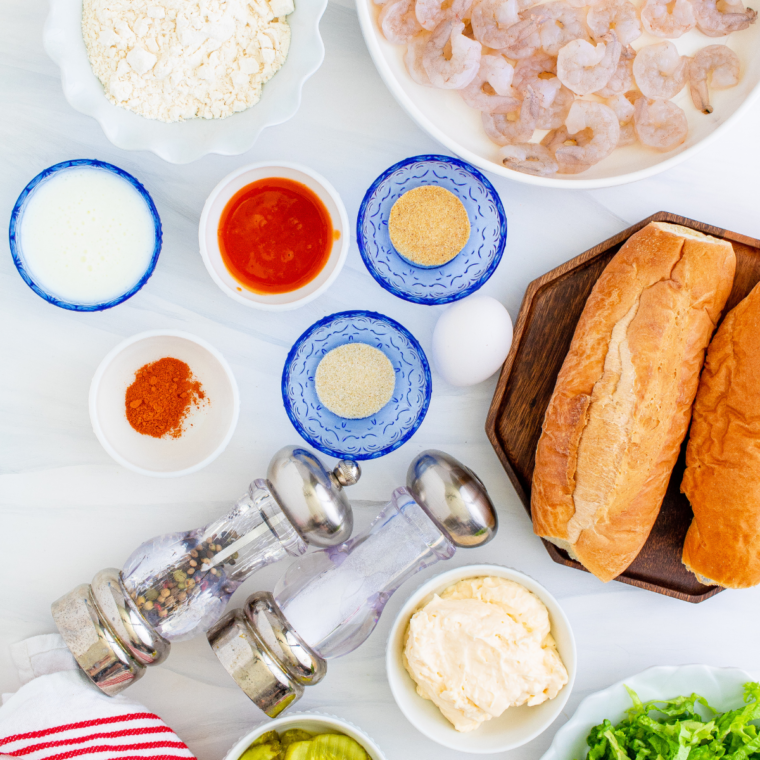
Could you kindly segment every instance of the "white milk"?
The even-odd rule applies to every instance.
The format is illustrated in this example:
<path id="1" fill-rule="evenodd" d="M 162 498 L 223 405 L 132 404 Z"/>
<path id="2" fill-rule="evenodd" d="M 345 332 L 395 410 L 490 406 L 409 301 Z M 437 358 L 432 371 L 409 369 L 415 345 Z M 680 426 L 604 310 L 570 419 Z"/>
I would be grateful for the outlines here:
<path id="1" fill-rule="evenodd" d="M 127 181 L 107 170 L 83 167 L 61 170 L 39 185 L 32 194 L 21 218 L 20 242 L 27 269 L 33 280 L 45 291 L 63 301 L 79 304 L 95 304 L 110 301 L 124 294 L 136 285 L 148 268 L 155 245 L 154 223 L 149 208 L 140 193 Z"/>

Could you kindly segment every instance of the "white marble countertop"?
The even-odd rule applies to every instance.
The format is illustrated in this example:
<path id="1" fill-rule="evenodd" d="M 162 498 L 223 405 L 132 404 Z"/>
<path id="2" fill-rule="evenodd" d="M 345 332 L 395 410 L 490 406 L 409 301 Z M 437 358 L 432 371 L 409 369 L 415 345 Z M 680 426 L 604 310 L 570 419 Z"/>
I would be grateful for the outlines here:
<path id="1" fill-rule="evenodd" d="M 197 223 L 205 197 L 222 176 L 247 162 L 276 157 L 308 164 L 329 178 L 340 191 L 353 220 L 365 189 L 382 170 L 403 157 L 441 149 L 407 117 L 385 88 L 369 57 L 351 0 L 332 0 L 320 26 L 327 52 L 323 66 L 305 88 L 302 108 L 290 122 L 265 131 L 253 150 L 240 157 L 210 156 L 187 166 L 172 166 L 150 154 L 125 152 L 111 146 L 95 121 L 76 112 L 63 99 L 58 70 L 42 51 L 41 32 L 47 8 L 43 1 L 2 0 L 0 7 L 0 208 L 6 221 L 19 191 L 41 169 L 65 159 L 88 157 L 113 162 L 138 177 L 153 195 L 164 224 L 164 247 L 155 275 L 141 292 L 120 307 L 100 314 L 69 313 L 44 303 L 19 278 L 4 240 L 0 273 L 0 693 L 19 687 L 8 645 L 31 635 L 53 631 L 49 603 L 103 567 L 120 565 L 140 542 L 162 532 L 199 526 L 219 514 L 265 469 L 271 455 L 283 444 L 299 441 L 279 401 L 279 376 L 290 344 L 316 319 L 345 308 L 368 308 L 386 313 L 409 328 L 427 350 L 440 308 L 408 304 L 381 290 L 364 269 L 355 244 L 336 284 L 321 298 L 296 312 L 272 314 L 254 311 L 227 298 L 208 277 L 197 248 Z M 508 564 L 535 577 L 560 599 L 573 624 L 579 651 L 579 676 L 564 715 L 544 735 L 510 754 L 520 760 L 538 760 L 556 730 L 584 696 L 630 674 L 656 664 L 702 663 L 742 667 L 760 676 L 760 590 L 724 593 L 696 606 L 613 582 L 605 586 L 589 575 L 551 563 L 484 434 L 484 421 L 496 378 L 471 389 L 453 389 L 436 376 L 430 414 L 412 441 L 388 457 L 367 464 L 361 481 L 351 492 L 353 500 L 381 501 L 404 479 L 409 460 L 423 448 L 439 447 L 462 459 L 480 474 L 498 507 L 501 528 L 495 541 L 480 550 L 460 551 L 451 563 L 492 562 Z M 493 178 L 509 217 L 509 238 L 503 262 L 481 292 L 501 299 L 515 318 L 526 286 L 535 277 L 654 212 L 666 210 L 760 238 L 756 177 L 760 177 L 760 104 L 707 150 L 667 173 L 637 184 L 592 192 L 548 191 Z M 90 378 L 104 354 L 125 337 L 154 327 L 192 331 L 215 345 L 229 359 L 241 387 L 241 421 L 227 451 L 204 471 L 181 479 L 158 480 L 133 474 L 114 463 L 98 443 L 90 427 L 86 403 Z M 220 759 L 235 739 L 263 717 L 226 675 L 202 638 L 175 645 L 168 663 L 149 672 L 130 692 L 172 725 L 201 760 Z M 433 567 L 398 590 L 370 639 L 352 655 L 330 662 L 327 679 L 307 692 L 299 707 L 333 712 L 360 725 L 379 741 L 390 760 L 450 760 L 459 755 L 427 740 L 406 722 L 391 697 L 384 670 L 384 642 L 395 612 L 416 584 L 438 571 Z M 245 583 L 232 600 L 237 606 L 256 588 L 270 589 L 284 568 L 272 567 Z M 358 524 L 368 524 L 375 507 L 357 505 Z"/>

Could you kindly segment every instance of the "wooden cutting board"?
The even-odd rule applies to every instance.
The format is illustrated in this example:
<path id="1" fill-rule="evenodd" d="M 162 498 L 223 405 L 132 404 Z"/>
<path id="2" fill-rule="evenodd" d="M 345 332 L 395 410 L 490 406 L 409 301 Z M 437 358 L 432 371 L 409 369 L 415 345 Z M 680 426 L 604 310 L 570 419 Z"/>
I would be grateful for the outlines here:
<path id="1" fill-rule="evenodd" d="M 760 241 L 665 212 L 659 212 L 531 282 L 524 297 L 516 323 L 512 347 L 503 367 L 486 422 L 486 432 L 526 509 L 530 515 L 531 484 L 535 460 L 535 452 L 545 413 L 560 369 L 570 345 L 579 318 L 594 284 L 613 256 L 631 235 L 653 221 L 672 222 L 732 242 L 737 258 L 736 278 L 724 315 L 745 297 L 760 279 Z M 686 446 L 684 442 L 657 521 L 642 551 L 618 581 L 691 602 L 698 603 L 720 592 L 722 588 L 702 585 L 681 563 L 681 550 L 693 515 L 688 500 L 680 492 Z M 551 543 L 543 541 L 554 562 L 583 570 L 583 566 Z"/>

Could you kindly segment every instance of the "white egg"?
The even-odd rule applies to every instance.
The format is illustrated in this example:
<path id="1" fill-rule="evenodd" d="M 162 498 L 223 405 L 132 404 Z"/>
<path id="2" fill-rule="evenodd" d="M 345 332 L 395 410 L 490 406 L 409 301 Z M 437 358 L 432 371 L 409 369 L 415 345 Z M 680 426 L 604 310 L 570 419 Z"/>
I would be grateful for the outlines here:
<path id="1" fill-rule="evenodd" d="M 454 386 L 470 386 L 484 381 L 500 369 L 510 349 L 513 333 L 512 321 L 506 308 L 496 299 L 481 295 L 475 295 L 458 302 L 446 309 L 438 320 L 433 333 L 432 354 L 434 365 L 445 381 Z"/>

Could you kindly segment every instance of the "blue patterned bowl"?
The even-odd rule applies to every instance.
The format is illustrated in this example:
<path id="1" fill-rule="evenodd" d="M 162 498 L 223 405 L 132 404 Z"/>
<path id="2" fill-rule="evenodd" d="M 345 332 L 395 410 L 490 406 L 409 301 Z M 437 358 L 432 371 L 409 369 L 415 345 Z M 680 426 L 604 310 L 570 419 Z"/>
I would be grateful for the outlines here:
<path id="1" fill-rule="evenodd" d="M 466 297 L 480 288 L 492 275 L 502 258 L 507 238 L 507 221 L 500 198 L 488 179 L 472 166 L 460 160 L 440 155 L 422 155 L 407 159 L 389 168 L 374 182 L 365 195 L 360 208 L 357 223 L 357 241 L 362 258 L 369 272 L 381 286 L 398 297 L 412 302 L 430 305 L 447 303 Z M 464 249 L 451 261 L 439 267 L 417 267 L 398 254 L 389 240 L 388 223 L 391 207 L 404 193 L 417 187 L 430 184 L 443 187 L 458 197 L 467 211 L 471 227 L 471 235 Z"/>
<path id="2" fill-rule="evenodd" d="M 363 460 L 381 457 L 400 447 L 415 433 L 427 413 L 432 393 L 432 381 L 428 361 L 419 343 L 402 325 L 383 315 L 367 311 L 345 311 L 328 316 L 317 322 L 302 334 L 289 352 L 282 375 L 282 396 L 287 414 L 299 434 L 316 449 L 330 456 Z M 340 417 L 326 408 L 318 398 L 315 385 L 315 375 L 318 364 L 329 351 L 349 342 L 365 343 L 382 351 L 390 361 L 397 376 L 392 399 L 377 414 L 361 419 L 348 419 Z"/>
<path id="3" fill-rule="evenodd" d="M 21 277 L 36 294 L 50 303 L 61 308 L 77 311 L 100 311 L 111 308 L 130 298 L 142 288 L 154 272 L 162 246 L 162 228 L 159 215 L 151 196 L 145 188 L 134 176 L 111 164 L 92 159 L 77 159 L 59 163 L 46 169 L 33 178 L 19 196 L 12 211 L 9 229 L 9 242 L 13 261 Z M 59 172 L 82 167 L 111 172 L 132 185 L 141 195 L 147 206 L 153 221 L 155 237 L 154 249 L 147 269 L 137 283 L 126 292 L 111 300 L 100 303 L 74 303 L 63 300 L 44 290 L 32 277 L 27 267 L 21 243 L 20 229 L 25 208 L 34 192 L 40 185 Z"/>

